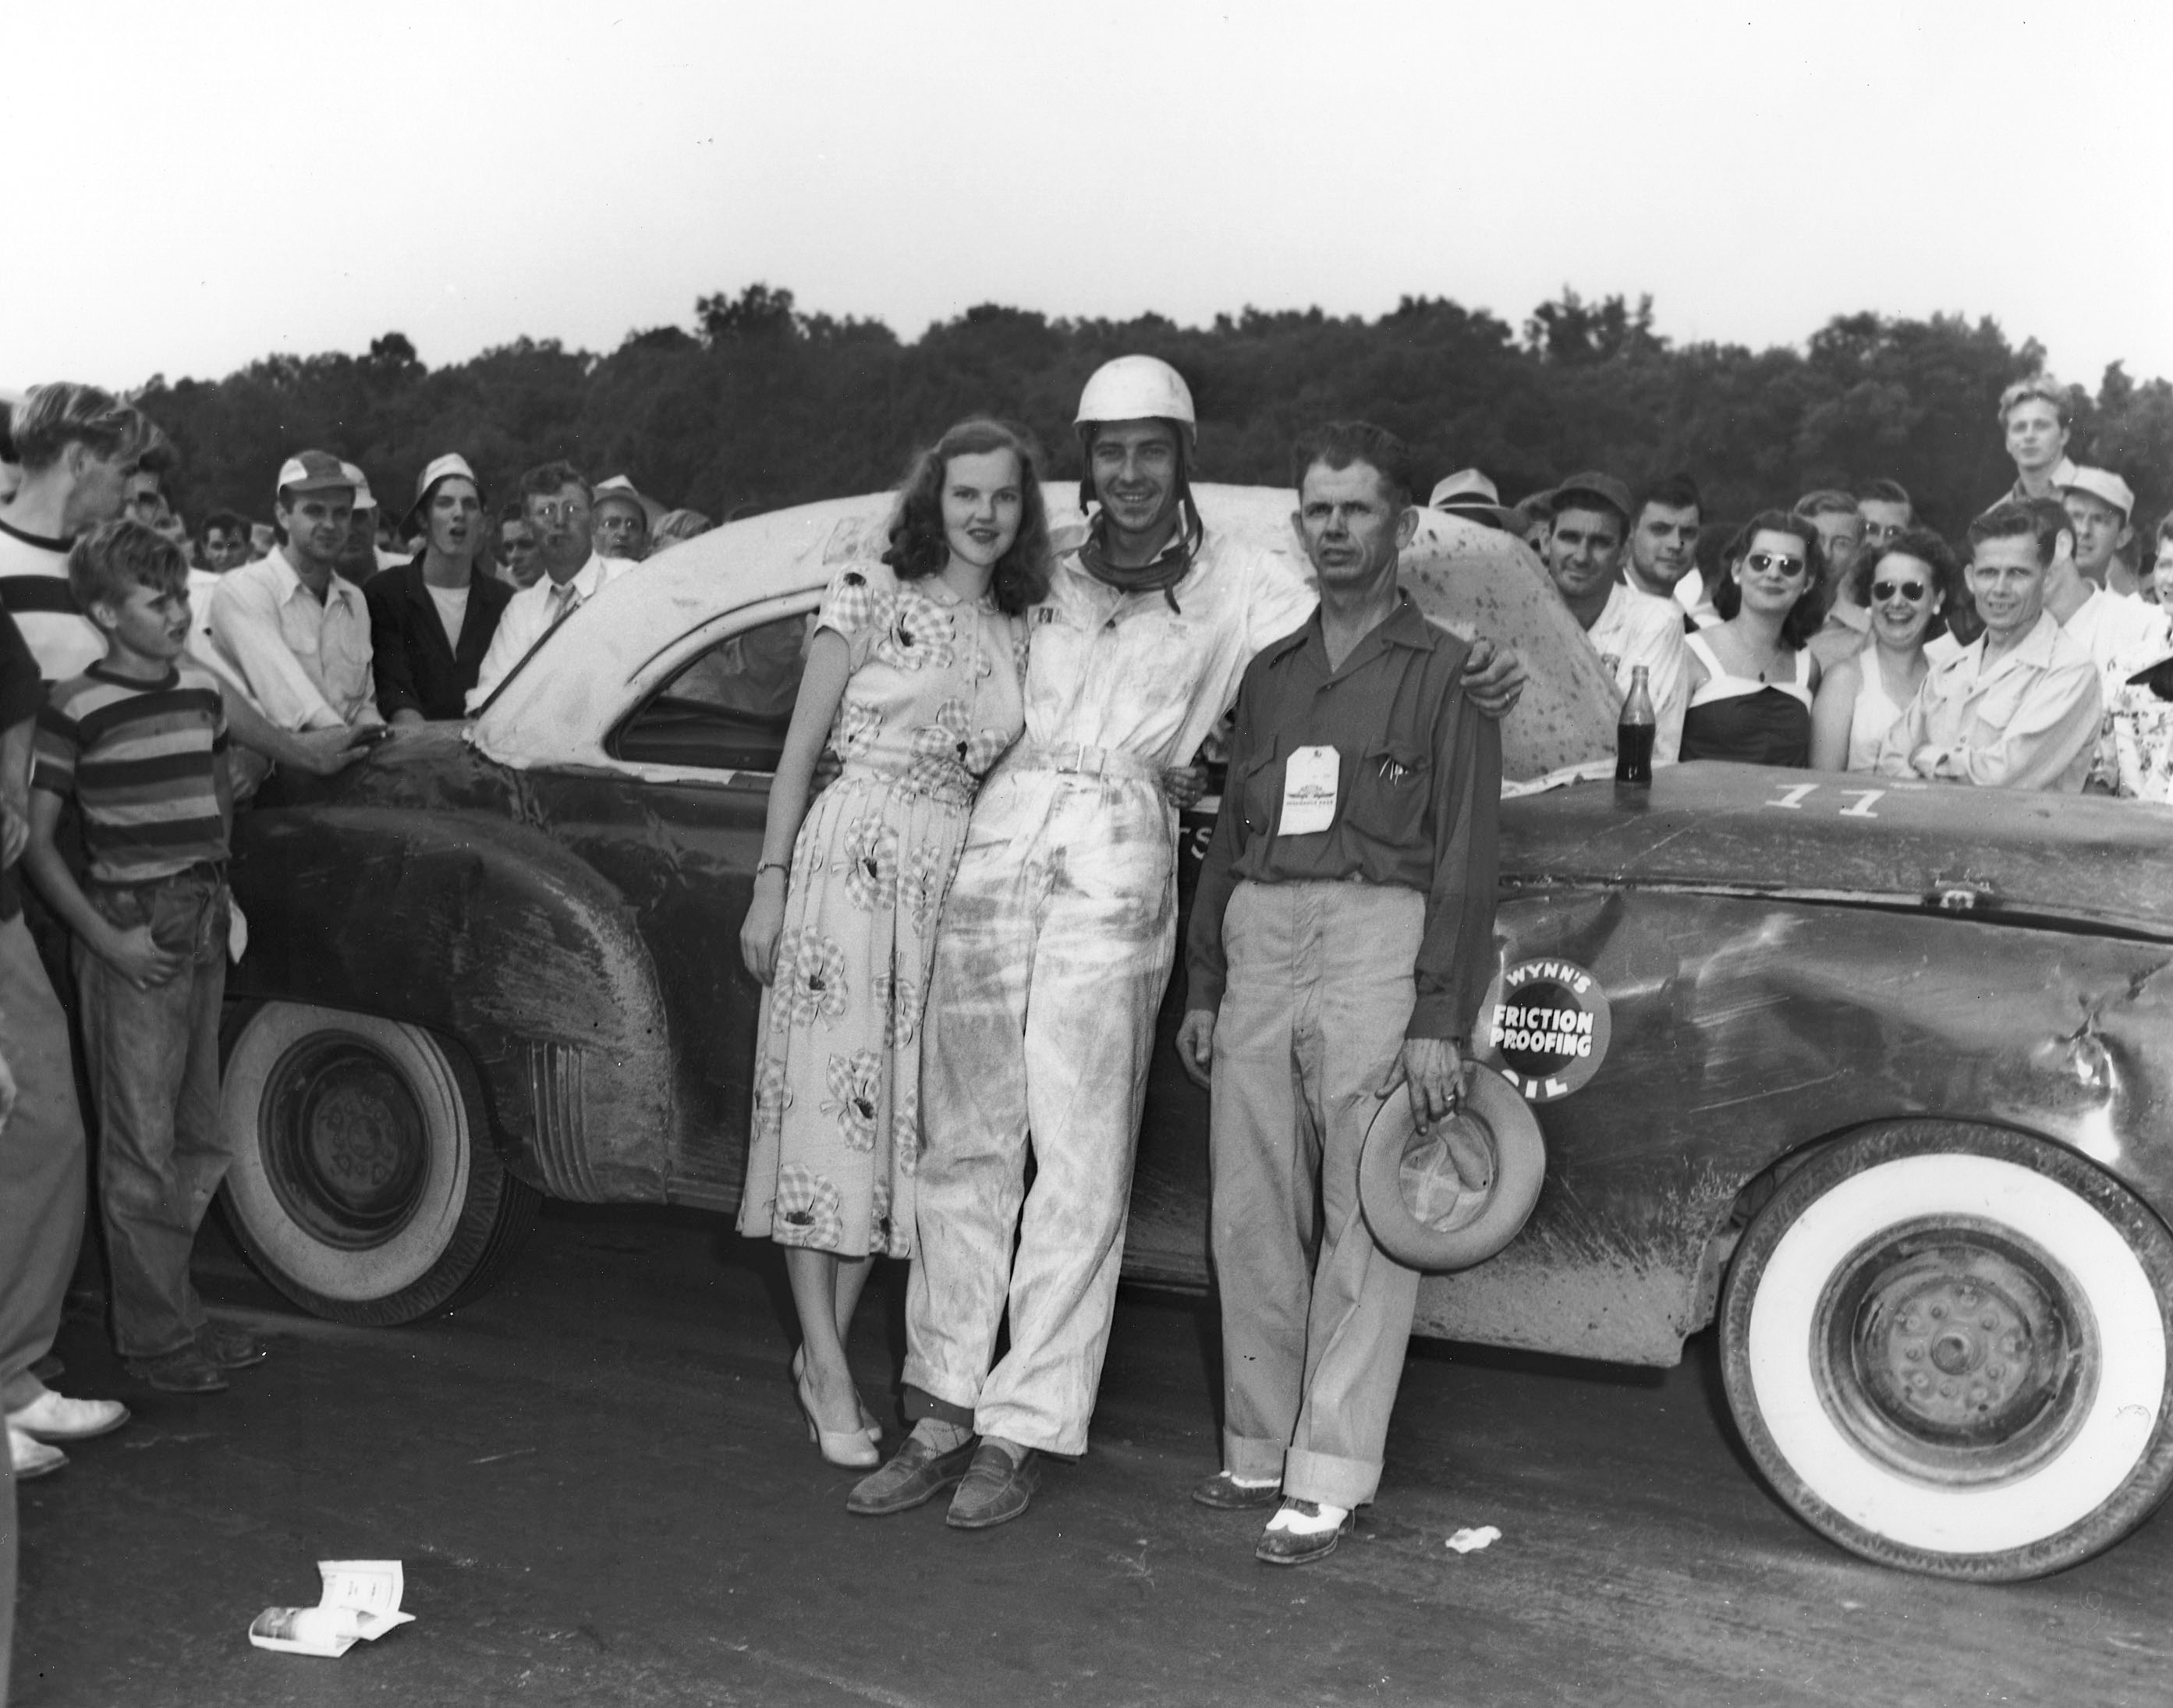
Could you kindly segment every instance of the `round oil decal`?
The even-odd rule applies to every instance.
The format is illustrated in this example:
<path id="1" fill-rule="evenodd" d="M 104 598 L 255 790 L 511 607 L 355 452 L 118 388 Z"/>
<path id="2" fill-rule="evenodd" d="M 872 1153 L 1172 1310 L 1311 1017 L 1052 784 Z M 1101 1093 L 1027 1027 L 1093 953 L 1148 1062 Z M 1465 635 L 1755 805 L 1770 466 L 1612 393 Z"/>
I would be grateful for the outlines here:
<path id="1" fill-rule="evenodd" d="M 1496 1068 L 1530 1102 L 1549 1102 L 1577 1091 L 1592 1079 L 1606 1056 L 1611 1033 L 1610 1006 L 1599 979 L 1587 969 L 1566 961 L 1535 959 L 1509 966 L 1495 983 L 1481 1007 L 1475 1043 L 1478 1059 Z"/>

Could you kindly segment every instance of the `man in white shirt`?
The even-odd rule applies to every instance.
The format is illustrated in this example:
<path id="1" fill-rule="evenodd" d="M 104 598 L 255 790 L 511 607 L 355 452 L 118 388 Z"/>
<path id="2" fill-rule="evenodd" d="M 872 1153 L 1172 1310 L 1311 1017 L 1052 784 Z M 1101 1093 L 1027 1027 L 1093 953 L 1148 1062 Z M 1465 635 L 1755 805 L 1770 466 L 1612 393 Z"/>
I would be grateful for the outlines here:
<path id="1" fill-rule="evenodd" d="M 1881 774 L 2075 793 L 2082 789 L 2100 735 L 2102 696 L 2096 663 L 2045 607 L 2046 582 L 2057 558 L 2062 527 L 2052 506 L 2001 504 L 1975 520 L 1967 532 L 1971 554 L 1966 578 L 1986 632 L 1960 653 L 1933 665 L 1911 704 L 1885 739 L 1875 765 Z"/>
<path id="2" fill-rule="evenodd" d="M 1624 483 L 1602 472 L 1574 476 L 1555 488 L 1545 556 L 1551 584 L 1626 697 L 1637 665 L 1645 665 L 1656 719 L 1654 758 L 1670 763 L 1678 757 L 1687 696 L 1686 654 L 1680 608 L 1674 601 L 1634 590 L 1620 579 L 1631 510 L 1631 497 Z"/>
<path id="3" fill-rule="evenodd" d="M 336 565 L 349 536 L 355 479 L 349 467 L 328 453 L 310 450 L 288 460 L 278 472 L 275 514 L 288 541 L 267 558 L 226 573 L 212 592 L 210 624 L 214 648 L 271 722 L 289 731 L 381 725 L 375 702 L 369 618 L 360 587 L 337 573 Z"/>
<path id="4" fill-rule="evenodd" d="M 529 471 L 520 481 L 528 526 L 535 536 L 544 573 L 507 604 L 480 669 L 477 687 L 466 698 L 468 714 L 476 714 L 515 666 L 562 622 L 634 565 L 630 561 L 599 556 L 593 545 L 594 489 L 579 471 L 565 461 L 555 461 Z"/>
<path id="5" fill-rule="evenodd" d="M 2124 478 L 2109 470 L 2077 466 L 2062 483 L 2059 495 L 2073 531 L 2076 567 L 2089 581 L 2116 595 L 2135 595 L 2137 586 L 2118 558 L 2133 537 L 2132 521 L 2135 503 L 2134 492 Z"/>
<path id="6" fill-rule="evenodd" d="M 1686 473 L 1677 473 L 1653 484 L 1637 497 L 1629 536 L 1629 558 L 1624 579 L 1631 590 L 1672 602 L 1675 606 L 1679 628 L 1682 614 L 1696 610 L 1705 600 L 1705 590 L 1696 558 L 1702 531 L 1702 494 L 1693 479 Z"/>

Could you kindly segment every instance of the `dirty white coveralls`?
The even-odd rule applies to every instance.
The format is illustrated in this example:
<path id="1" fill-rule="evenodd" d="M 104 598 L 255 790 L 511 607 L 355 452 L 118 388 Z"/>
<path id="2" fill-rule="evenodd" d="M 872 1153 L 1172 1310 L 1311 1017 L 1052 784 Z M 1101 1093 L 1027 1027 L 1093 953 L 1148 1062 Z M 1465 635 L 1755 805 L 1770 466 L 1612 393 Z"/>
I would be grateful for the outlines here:
<path id="1" fill-rule="evenodd" d="M 1264 646 L 1299 628 L 1317 602 L 1313 588 L 1289 561 L 1210 533 L 1170 602 L 1159 590 L 1127 594 L 1094 579 L 1071 552 L 1059 559 L 1048 598 L 1030 614 L 1025 736 L 983 784 L 940 926 L 925 1016 L 916 1247 L 909 1292 L 906 1384 L 973 1415 L 974 1431 L 1064 1456 L 1085 1452 L 1120 1266 L 1135 1148 L 1157 1012 L 1171 968 L 1176 918 L 1177 816 L 1159 792 L 1160 772 L 1189 761 L 1232 702 L 1245 665 Z M 989 1367 L 1008 1301 L 1011 1343 L 1002 1363 Z M 1036 1172 L 1030 1194 L 1024 1186 L 1029 1134 Z"/>

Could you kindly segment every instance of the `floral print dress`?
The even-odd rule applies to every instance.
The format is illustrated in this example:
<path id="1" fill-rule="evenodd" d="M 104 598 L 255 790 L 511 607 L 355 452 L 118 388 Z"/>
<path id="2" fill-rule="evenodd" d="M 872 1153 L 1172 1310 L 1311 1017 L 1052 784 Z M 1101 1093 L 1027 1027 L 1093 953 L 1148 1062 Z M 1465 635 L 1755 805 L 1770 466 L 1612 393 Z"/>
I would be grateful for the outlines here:
<path id="1" fill-rule="evenodd" d="M 856 1257 L 912 1255 L 914 1179 L 921 1149 L 918 1100 L 922 1008 L 939 914 L 957 866 L 978 782 L 1022 731 L 1025 626 L 985 599 L 964 602 L 936 577 L 903 583 L 882 563 L 853 563 L 831 582 L 817 620 L 849 642 L 851 670 L 828 741 L 844 773 L 813 801 L 795 840 L 774 978 L 762 1003 L 747 1177 L 738 1223 L 741 1233 Z"/>

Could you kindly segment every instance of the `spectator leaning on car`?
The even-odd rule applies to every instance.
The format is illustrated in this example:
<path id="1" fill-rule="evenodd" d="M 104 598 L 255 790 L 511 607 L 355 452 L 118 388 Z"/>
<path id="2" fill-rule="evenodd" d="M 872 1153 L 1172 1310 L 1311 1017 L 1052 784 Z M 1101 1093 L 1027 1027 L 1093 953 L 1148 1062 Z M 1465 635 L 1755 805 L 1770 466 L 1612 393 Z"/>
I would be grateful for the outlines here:
<path id="1" fill-rule="evenodd" d="M 275 511 L 287 541 L 268 558 L 222 575 L 213 595 L 210 621 L 213 645 L 268 719 L 289 731 L 381 725 L 375 701 L 369 615 L 361 588 L 337 572 L 336 565 L 348 546 L 357 476 L 351 467 L 323 450 L 305 450 L 288 460 L 278 471 Z"/>
<path id="2" fill-rule="evenodd" d="M 477 712 L 504 678 L 556 626 L 634 565 L 630 561 L 599 555 L 593 545 L 593 489 L 579 471 L 565 461 L 553 461 L 530 470 L 520 481 L 527 525 L 536 537 L 543 574 L 508 602 L 480 668 L 477 686 L 466 697 L 466 711 Z"/>
<path id="3" fill-rule="evenodd" d="M 2054 507 L 2002 503 L 1972 522 L 1967 534 L 1971 555 L 1965 574 L 1986 632 L 1958 655 L 1935 663 L 1911 704 L 1882 744 L 1876 768 L 1882 774 L 2071 792 L 2082 789 L 2100 735 L 2102 698 L 2097 667 L 2085 648 L 2067 634 L 2044 606 L 2045 585 L 2063 531 Z"/>
<path id="4" fill-rule="evenodd" d="M 1427 621 L 1398 586 L 1399 551 L 1413 533 L 1410 455 L 1400 439 L 1368 423 L 1326 425 L 1298 443 L 1298 522 L 1321 601 L 1311 621 L 1254 659 L 1240 687 L 1227 789 L 1196 892 L 1188 946 L 1189 997 L 1177 1052 L 1194 1079 L 1212 1084 L 1211 1244 L 1221 1302 L 1225 1404 L 1222 1471 L 1194 1492 L 1203 1505 L 1259 1506 L 1284 1496 L 1256 1549 L 1270 1564 L 1296 1564 L 1324 1556 L 1376 1491 L 1421 1277 L 1381 1251 L 1359 1211 L 1359 1161 L 1372 1119 L 1402 1083 L 1420 1130 L 1460 1108 L 1470 1031 L 1492 971 L 1500 731 L 1461 692 L 1466 643 Z M 1680 636 L 1672 604 L 1660 613 Z"/>
<path id="5" fill-rule="evenodd" d="M 415 560 L 380 573 L 364 591 L 369 616 L 379 711 L 393 725 L 459 718 L 514 590 L 486 572 L 485 509 L 472 467 L 456 453 L 434 459 L 422 472 L 409 523 L 425 531 L 425 548 Z"/>
<path id="6" fill-rule="evenodd" d="M 1654 757 L 1671 762 L 1678 755 L 1686 697 L 1685 650 L 1681 607 L 1631 588 L 1620 576 L 1632 506 L 1627 487 L 1610 476 L 1595 472 L 1575 476 L 1555 488 L 1545 556 L 1552 585 L 1626 697 L 1637 666 L 1645 666 L 1657 721 Z"/>

